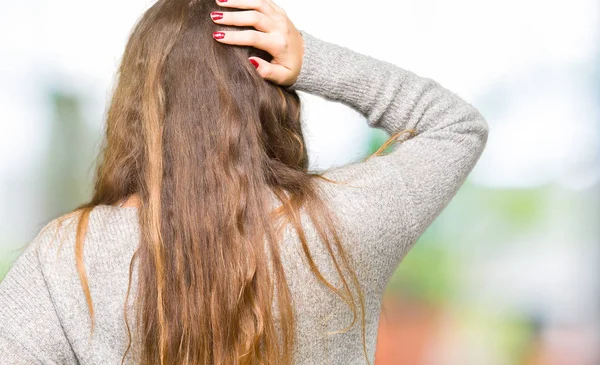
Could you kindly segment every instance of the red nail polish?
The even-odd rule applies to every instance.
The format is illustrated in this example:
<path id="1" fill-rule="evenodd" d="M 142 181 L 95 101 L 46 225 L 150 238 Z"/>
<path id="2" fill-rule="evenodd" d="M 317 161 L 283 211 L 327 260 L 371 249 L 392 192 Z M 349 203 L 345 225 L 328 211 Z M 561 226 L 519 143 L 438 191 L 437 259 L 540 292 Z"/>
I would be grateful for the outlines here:
<path id="1" fill-rule="evenodd" d="M 227 0 L 216 0 L 219 2 L 227 2 Z"/>
<path id="2" fill-rule="evenodd" d="M 221 12 L 211 12 L 211 14 L 210 14 L 212 19 L 215 20 L 219 20 L 223 18 L 223 13 Z"/>
<path id="3" fill-rule="evenodd" d="M 218 32 L 213 32 L 213 37 L 216 39 L 223 39 L 225 35 L 225 33 L 224 32 L 216 31 Z"/>
<path id="4" fill-rule="evenodd" d="M 259 63 L 253 59 L 249 59 L 249 60 L 255 68 L 258 68 L 259 67 Z"/>

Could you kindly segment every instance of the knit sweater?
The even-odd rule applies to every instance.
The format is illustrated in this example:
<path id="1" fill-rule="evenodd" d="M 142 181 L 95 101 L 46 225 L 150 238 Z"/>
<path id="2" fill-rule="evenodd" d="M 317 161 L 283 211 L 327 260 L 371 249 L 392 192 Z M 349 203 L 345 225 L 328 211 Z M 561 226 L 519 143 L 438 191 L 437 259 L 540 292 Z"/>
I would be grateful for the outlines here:
<path id="1" fill-rule="evenodd" d="M 327 170 L 325 176 L 345 183 L 337 184 L 318 179 L 324 198 L 338 218 L 340 238 L 352 257 L 366 300 L 366 338 L 369 361 L 374 364 L 377 333 L 383 293 L 389 278 L 416 241 L 453 198 L 478 160 L 487 142 L 489 126 L 476 108 L 432 79 L 424 78 L 398 66 L 320 39 L 302 30 L 305 50 L 299 78 L 288 88 L 313 94 L 350 106 L 364 116 L 369 126 L 382 129 L 392 134 L 408 129 L 414 130 L 414 134 L 385 154 Z M 68 218 L 57 231 L 55 218 L 34 238 L 17 259 L 0 285 L 0 364 L 119 364 L 128 340 L 123 314 L 130 260 L 139 242 L 138 208 L 100 205 L 92 210 L 85 242 L 84 257 L 95 313 L 96 322 L 93 336 L 89 338 L 91 321 L 74 259 L 75 218 Z M 366 364 L 362 346 L 360 321 L 346 333 L 327 334 L 345 328 L 353 318 L 348 306 L 316 279 L 308 267 L 295 231 L 290 228 L 284 232 L 281 253 L 297 316 L 297 345 L 294 350 L 295 364 Z M 303 226 L 316 264 L 332 283 L 339 284 L 334 267 L 312 224 L 303 217 Z M 57 232 L 62 242 L 62 251 L 57 256 L 57 244 L 49 245 Z"/>

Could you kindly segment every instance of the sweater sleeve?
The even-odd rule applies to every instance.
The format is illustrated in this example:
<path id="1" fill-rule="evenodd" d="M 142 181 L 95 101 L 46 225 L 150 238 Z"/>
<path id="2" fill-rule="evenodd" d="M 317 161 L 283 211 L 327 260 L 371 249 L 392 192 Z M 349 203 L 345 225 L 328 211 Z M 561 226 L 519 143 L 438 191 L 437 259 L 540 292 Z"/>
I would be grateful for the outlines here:
<path id="1" fill-rule="evenodd" d="M 0 364 L 22 365 L 29 364 L 76 364 L 77 360 L 65 335 L 58 317 L 54 308 L 53 301 L 46 283 L 39 256 L 39 248 L 48 238 L 48 234 L 40 232 L 37 237 L 30 242 L 13 264 L 0 285 Z"/>
<path id="2" fill-rule="evenodd" d="M 423 233 L 449 202 L 466 179 L 481 155 L 487 141 L 489 127 L 482 115 L 470 104 L 432 79 L 421 77 L 412 72 L 395 65 L 322 40 L 304 31 L 300 31 L 304 40 L 304 57 L 299 77 L 290 89 L 308 92 L 350 106 L 365 117 L 369 126 L 382 129 L 391 134 L 409 129 L 414 130 L 414 135 L 403 142 L 398 142 L 390 153 L 326 171 L 323 176 L 345 181 L 349 186 L 335 190 L 335 201 L 348 223 L 361 238 L 363 252 L 376 258 L 389 257 L 392 270 L 411 244 Z"/>

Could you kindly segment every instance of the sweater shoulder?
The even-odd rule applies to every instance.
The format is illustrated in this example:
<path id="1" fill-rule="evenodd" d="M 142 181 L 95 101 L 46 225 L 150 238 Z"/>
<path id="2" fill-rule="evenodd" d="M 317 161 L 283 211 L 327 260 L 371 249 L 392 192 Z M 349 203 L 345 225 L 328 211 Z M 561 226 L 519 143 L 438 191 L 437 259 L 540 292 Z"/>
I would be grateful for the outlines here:
<path id="1" fill-rule="evenodd" d="M 98 205 L 92 209 L 87 220 L 87 224 L 81 231 L 82 235 L 81 246 L 77 247 L 78 229 L 82 215 L 80 211 L 75 211 L 56 218 L 47 223 L 30 243 L 36 250 L 43 270 L 60 272 L 65 270 L 71 272 L 76 266 L 76 250 L 82 250 L 85 265 L 97 265 L 98 261 L 109 265 L 110 261 L 128 253 L 132 253 L 137 243 L 138 231 L 137 209 L 132 207 L 124 208 L 105 205 Z"/>

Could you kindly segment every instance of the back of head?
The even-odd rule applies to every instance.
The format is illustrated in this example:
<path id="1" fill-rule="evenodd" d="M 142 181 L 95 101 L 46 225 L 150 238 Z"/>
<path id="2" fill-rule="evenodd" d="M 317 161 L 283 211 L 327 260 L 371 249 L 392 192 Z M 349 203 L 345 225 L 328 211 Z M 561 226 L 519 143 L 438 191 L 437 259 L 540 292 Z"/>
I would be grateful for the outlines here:
<path id="1" fill-rule="evenodd" d="M 305 252 L 317 277 L 351 307 L 356 320 L 357 308 L 348 283 L 343 279 L 344 288 L 336 288 L 327 282 L 312 261 L 297 212 L 304 206 L 333 258 L 335 251 L 339 257 L 334 263 L 341 277 L 346 269 L 357 288 L 358 283 L 336 234 L 332 241 L 325 228 L 329 225 L 333 233 L 333 217 L 320 199 L 314 178 L 320 176 L 307 173 L 308 160 L 300 122 L 300 100 L 295 92 L 264 80 L 247 59 L 255 55 L 270 62 L 270 54 L 254 48 L 221 44 L 212 38 L 213 31 L 225 29 L 240 30 L 245 28 L 216 25 L 210 18 L 210 12 L 222 9 L 212 0 L 160 0 L 147 10 L 136 26 L 125 49 L 106 123 L 106 136 L 92 200 L 80 207 L 82 218 L 76 241 L 78 268 L 93 323 L 93 307 L 81 254 L 87 219 L 93 207 L 102 204 L 112 205 L 132 194 L 139 195 L 140 245 L 132 261 L 137 260 L 138 275 L 135 340 L 130 342 L 139 352 L 138 362 L 144 364 L 291 364 L 296 333 L 291 296 L 279 254 L 279 231 L 274 224 L 276 218 L 285 217 L 298 232 Z M 271 193 L 280 199 L 282 206 L 273 211 Z M 272 313 L 272 303 L 277 300 L 278 313 Z"/>
<path id="2" fill-rule="evenodd" d="M 297 93 L 264 80 L 247 60 L 249 56 L 258 56 L 270 62 L 271 56 L 264 51 L 250 47 L 221 44 L 212 38 L 212 32 L 219 29 L 243 30 L 252 28 L 217 25 L 208 17 L 211 11 L 220 10 L 214 1 L 206 0 L 195 1 L 163 0 L 154 4 L 139 21 L 128 43 L 119 72 L 119 81 L 109 113 L 107 124 L 108 133 L 115 131 L 129 148 L 135 147 L 138 155 L 146 160 L 150 157 L 146 145 L 156 135 L 159 127 L 165 130 L 165 150 L 190 149 L 189 153 L 201 154 L 206 159 L 230 158 L 251 159 L 253 170 L 262 170 L 269 180 L 276 179 L 272 174 L 274 164 L 305 171 L 308 166 L 308 158 L 301 130 L 300 115 L 300 103 Z M 108 144 L 114 142 L 109 134 Z M 113 156 L 123 155 L 117 151 Z"/>

